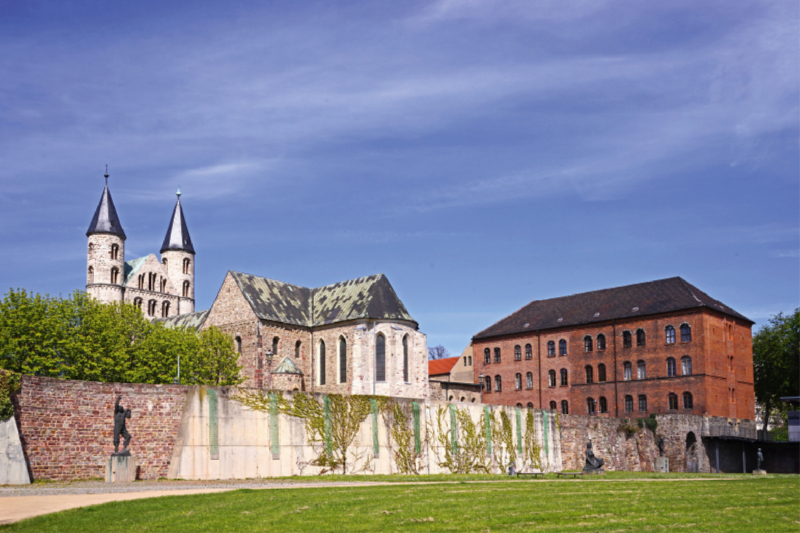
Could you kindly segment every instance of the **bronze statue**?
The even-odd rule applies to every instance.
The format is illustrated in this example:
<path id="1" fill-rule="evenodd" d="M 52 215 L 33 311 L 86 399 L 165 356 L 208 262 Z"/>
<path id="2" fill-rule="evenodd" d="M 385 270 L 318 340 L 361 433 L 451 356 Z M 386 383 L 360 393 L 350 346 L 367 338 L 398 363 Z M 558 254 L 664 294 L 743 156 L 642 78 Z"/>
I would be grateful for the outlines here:
<path id="1" fill-rule="evenodd" d="M 131 437 L 130 433 L 126 430 L 126 419 L 131 419 L 131 409 L 126 409 L 119 403 L 123 395 L 118 395 L 115 406 L 114 415 L 114 427 L 113 442 L 115 450 L 112 455 L 117 456 L 129 456 L 130 452 L 128 448 L 130 443 Z M 120 436 L 124 437 L 123 450 L 118 452 L 120 441 Z"/>
<path id="2" fill-rule="evenodd" d="M 592 444 L 590 440 L 587 444 L 585 455 L 586 455 L 586 463 L 584 468 L 584 472 L 591 473 L 600 473 L 604 472 L 602 467 L 604 464 L 604 460 L 601 458 L 595 456 L 592 450 Z"/>
<path id="3" fill-rule="evenodd" d="M 659 436 L 657 443 L 657 444 L 659 451 L 659 456 L 662 457 L 664 456 L 664 438 L 663 436 Z"/>
<path id="4" fill-rule="evenodd" d="M 761 470 L 761 464 L 763 461 L 763 457 L 762 453 L 761 448 L 758 448 L 757 455 L 757 470 Z"/>

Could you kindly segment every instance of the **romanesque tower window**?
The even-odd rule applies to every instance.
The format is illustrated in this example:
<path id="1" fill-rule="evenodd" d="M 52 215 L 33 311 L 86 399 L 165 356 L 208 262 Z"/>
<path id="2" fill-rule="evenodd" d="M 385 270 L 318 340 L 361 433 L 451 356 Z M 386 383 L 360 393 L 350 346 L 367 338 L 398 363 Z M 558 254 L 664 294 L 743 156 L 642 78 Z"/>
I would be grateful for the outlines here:
<path id="1" fill-rule="evenodd" d="M 139 289 L 143 289 L 144 287 L 144 274 L 140 274 L 138 277 L 138 287 Z"/>
<path id="2" fill-rule="evenodd" d="M 669 393 L 668 397 L 668 401 L 669 409 L 672 410 L 676 410 L 679 408 L 678 403 L 678 397 L 677 395 L 673 393 Z"/>
<path id="3" fill-rule="evenodd" d="M 587 413 L 588 415 L 592 415 L 596 414 L 596 404 L 594 399 L 590 397 L 591 398 L 587 398 Z"/>
<path id="4" fill-rule="evenodd" d="M 670 325 L 665 328 L 665 336 L 666 344 L 674 344 L 676 339 L 676 335 L 675 328 L 671 325 Z"/>
<path id="5" fill-rule="evenodd" d="M 567 355 L 567 341 L 563 339 L 562 338 L 559 342 L 559 353 L 562 357 Z"/>
<path id="6" fill-rule="evenodd" d="M 676 375 L 676 363 L 674 358 L 671 357 L 667 359 L 667 376 L 670 377 L 675 377 Z"/>
<path id="7" fill-rule="evenodd" d="M 115 244 L 112 244 L 110 250 L 110 257 L 113 261 L 118 259 L 119 251 L 119 245 Z"/>
<path id="8" fill-rule="evenodd" d="M 521 390 L 522 388 L 522 377 L 521 373 L 516 373 L 515 376 L 515 390 Z"/>
<path id="9" fill-rule="evenodd" d="M 347 344 L 345 339 L 342 335 L 339 340 L 339 383 L 347 383 Z"/>
<path id="10" fill-rule="evenodd" d="M 525 349 L 525 359 L 528 360 L 532 359 L 532 348 L 531 344 L 526 344 Z"/>
<path id="11" fill-rule="evenodd" d="M 690 342 L 691 340 L 691 327 L 687 324 L 682 324 L 680 327 L 681 338 L 681 342 Z"/>
<path id="12" fill-rule="evenodd" d="M 608 412 L 607 405 L 607 399 L 604 397 L 600 397 L 599 402 L 599 412 L 602 413 L 606 413 Z"/>
<path id="13" fill-rule="evenodd" d="M 549 386 L 551 387 L 555 387 L 556 385 L 556 374 L 555 370 L 550 370 L 548 373 L 548 378 Z"/>
<path id="14" fill-rule="evenodd" d="M 624 331 L 622 335 L 623 339 L 623 348 L 631 348 L 632 346 L 632 337 L 630 332 L 628 331 Z"/>
<path id="15" fill-rule="evenodd" d="M 500 363 L 501 361 L 501 352 L 500 348 L 494 348 L 494 362 L 496 363 Z"/>
<path id="16" fill-rule="evenodd" d="M 634 408 L 633 396 L 629 395 L 624 396 L 624 406 L 625 412 L 633 412 Z"/>
<path id="17" fill-rule="evenodd" d="M 272 353 L 274 357 L 277 357 L 278 355 L 279 337 L 275 336 L 272 341 Z"/>
<path id="18" fill-rule="evenodd" d="M 110 279 L 110 283 L 113 284 L 118 284 L 119 270 L 115 267 L 111 269 Z"/>
<path id="19" fill-rule="evenodd" d="M 502 379 L 500 375 L 496 375 L 495 378 L 495 392 L 501 392 L 502 390 Z"/>
<path id="20" fill-rule="evenodd" d="M 647 399 L 646 395 L 639 395 L 638 400 L 638 407 L 640 412 L 647 412 Z"/>
<path id="21" fill-rule="evenodd" d="M 150 300 L 148 303 L 148 316 L 155 316 L 156 312 L 157 304 L 156 300 Z"/>
<path id="22" fill-rule="evenodd" d="M 623 363 L 623 379 L 627 381 L 632 379 L 632 366 L 630 362 L 627 361 Z"/>
<path id="23" fill-rule="evenodd" d="M 689 392 L 684 392 L 683 395 L 683 405 L 684 409 L 692 409 L 693 407 L 693 397 L 691 393 Z"/>
<path id="24" fill-rule="evenodd" d="M 153 273 L 148 273 L 148 285 L 147 290 L 152 291 L 154 291 L 155 287 L 156 275 Z"/>
<path id="25" fill-rule="evenodd" d="M 491 353 L 489 348 L 485 348 L 484 353 L 484 364 L 490 364 L 491 362 Z"/>
<path id="26" fill-rule="evenodd" d="M 95 283 L 94 282 L 94 271 L 93 267 L 90 266 L 88 269 L 87 278 L 89 284 Z"/>
<path id="27" fill-rule="evenodd" d="M 404 382 L 409 383 L 409 344 L 408 335 L 405 335 L 402 340 L 403 354 L 403 376 Z"/>
<path id="28" fill-rule="evenodd" d="M 325 346 L 325 342 L 322 340 L 320 340 L 319 349 L 319 385 L 326 385 L 326 375 Z"/>
<path id="29" fill-rule="evenodd" d="M 562 400 L 561 403 L 561 408 L 562 414 L 566 414 L 565 415 L 569 414 L 569 408 L 568 401 L 566 400 Z"/>
<path id="30" fill-rule="evenodd" d="M 646 379 L 646 363 L 641 360 L 637 362 L 637 379 L 642 380 Z"/>
<path id="31" fill-rule="evenodd" d="M 184 257 L 183 262 L 183 274 L 189 274 L 190 272 L 190 259 Z"/>
<path id="32" fill-rule="evenodd" d="M 592 352 L 593 350 L 593 340 L 591 336 L 587 335 L 584 338 L 584 346 L 585 352 Z"/>
<path id="33" fill-rule="evenodd" d="M 516 345 L 514 349 L 514 360 L 516 361 L 520 361 L 522 357 L 521 356 L 521 347 L 518 345 Z"/>
<path id="34" fill-rule="evenodd" d="M 386 381 L 386 341 L 384 336 L 379 333 L 376 339 L 376 346 L 375 367 L 376 365 L 375 377 L 376 381 L 381 382 Z"/>
<path id="35" fill-rule="evenodd" d="M 299 358 L 300 357 L 301 349 L 301 341 L 297 340 L 295 346 L 295 358 Z"/>
<path id="36" fill-rule="evenodd" d="M 168 273 L 168 262 L 167 258 L 162 258 L 162 265 L 166 273 L 167 271 Z"/>
<path id="37" fill-rule="evenodd" d="M 602 351 L 606 349 L 606 338 L 604 334 L 599 334 L 597 337 L 597 349 L 598 351 Z"/>
<path id="38" fill-rule="evenodd" d="M 568 384 L 568 373 L 567 369 L 562 369 L 560 370 L 561 382 L 561 386 L 567 386 Z"/>
<path id="39" fill-rule="evenodd" d="M 162 302 L 162 318 L 165 318 L 169 316 L 169 311 L 170 303 L 169 301 L 166 301 Z"/>
<path id="40" fill-rule="evenodd" d="M 190 282 L 188 281 L 184 281 L 183 284 L 182 293 L 183 297 L 190 297 L 191 292 L 190 291 Z"/>
<path id="41" fill-rule="evenodd" d="M 551 410 L 556 410 L 557 408 L 557 402 L 555 401 L 550 401 L 549 404 Z"/>
<path id="42" fill-rule="evenodd" d="M 160 281 L 160 292 L 164 293 L 165 292 L 166 292 L 167 280 L 162 278 Z"/>
<path id="43" fill-rule="evenodd" d="M 598 382 L 606 382 L 606 368 L 605 364 L 601 363 L 598 366 Z"/>
<path id="44" fill-rule="evenodd" d="M 139 309 L 140 311 L 142 308 L 143 301 L 142 298 L 141 298 L 138 297 L 133 300 L 133 305 Z"/>
<path id="45" fill-rule="evenodd" d="M 531 372 L 527 372 L 526 377 L 526 388 L 529 390 L 533 388 L 533 375 Z"/>
<path id="46" fill-rule="evenodd" d="M 591 365 L 587 365 L 585 368 L 586 382 L 588 384 L 592 384 L 593 382 L 593 368 Z"/>
<path id="47" fill-rule="evenodd" d="M 556 355 L 555 348 L 555 342 L 550 340 L 547 344 L 547 355 L 550 356 L 554 356 Z"/>
<path id="48" fill-rule="evenodd" d="M 692 364 L 691 359 L 689 356 L 685 356 L 681 358 L 682 366 L 682 374 L 686 376 L 687 375 L 691 375 L 692 373 Z"/>
<path id="49" fill-rule="evenodd" d="M 242 351 L 242 341 L 241 337 L 237 336 L 235 339 L 236 348 L 236 352 L 241 355 Z"/>
<path id="50" fill-rule="evenodd" d="M 93 243 L 89 243 L 88 248 L 88 254 L 89 258 L 93 258 L 94 252 L 94 247 Z"/>
<path id="51" fill-rule="evenodd" d="M 646 344 L 646 338 L 645 333 L 643 329 L 639 329 L 636 331 L 637 347 L 644 347 Z"/>

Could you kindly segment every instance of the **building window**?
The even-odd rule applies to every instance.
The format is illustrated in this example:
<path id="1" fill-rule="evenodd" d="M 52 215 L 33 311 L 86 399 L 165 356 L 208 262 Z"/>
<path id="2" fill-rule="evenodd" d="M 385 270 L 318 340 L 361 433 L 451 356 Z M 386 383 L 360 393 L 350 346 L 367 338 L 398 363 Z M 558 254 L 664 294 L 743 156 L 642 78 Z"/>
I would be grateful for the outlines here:
<path id="1" fill-rule="evenodd" d="M 525 359 L 528 360 L 532 359 L 532 348 L 531 344 L 526 344 L 525 349 Z"/>
<path id="2" fill-rule="evenodd" d="M 638 403 L 639 411 L 642 412 L 646 412 L 647 410 L 647 400 L 646 395 L 639 395 L 638 399 Z"/>
<path id="3" fill-rule="evenodd" d="M 567 386 L 568 384 L 568 373 L 567 369 L 561 369 L 560 372 L 561 382 L 561 386 Z"/>
<path id="4" fill-rule="evenodd" d="M 301 341 L 297 340 L 295 346 L 295 358 L 299 358 L 300 357 L 301 349 Z"/>
<path id="5" fill-rule="evenodd" d="M 585 352 L 592 352 L 593 350 L 593 340 L 591 336 L 588 335 L 584 337 L 584 348 Z"/>
<path id="6" fill-rule="evenodd" d="M 112 244 L 110 250 L 110 257 L 113 261 L 118 259 L 119 251 L 119 246 L 116 244 Z"/>
<path id="7" fill-rule="evenodd" d="M 526 387 L 529 391 L 533 388 L 533 374 L 529 371 L 526 375 Z"/>
<path id="8" fill-rule="evenodd" d="M 666 344 L 674 344 L 676 338 L 675 329 L 672 325 L 668 325 L 665 329 Z"/>
<path id="9" fill-rule="evenodd" d="M 501 361 L 501 352 L 500 348 L 494 348 L 494 362 L 496 363 L 500 363 Z"/>
<path id="10" fill-rule="evenodd" d="M 404 382 L 409 383 L 409 346 L 408 335 L 405 335 L 402 340 L 403 356 L 403 378 Z"/>
<path id="11" fill-rule="evenodd" d="M 182 293 L 183 297 L 190 297 L 191 293 L 190 292 L 190 282 L 188 281 L 184 281 L 183 284 Z"/>
<path id="12" fill-rule="evenodd" d="M 517 390 L 521 390 L 522 388 L 522 375 L 518 372 L 515 376 L 515 389 Z"/>
<path id="13" fill-rule="evenodd" d="M 142 308 L 143 300 L 144 299 L 136 297 L 133 302 L 134 306 L 138 308 L 140 311 Z"/>
<path id="14" fill-rule="evenodd" d="M 568 415 L 569 414 L 569 410 L 568 401 L 566 400 L 562 400 L 561 403 L 561 408 L 562 414 Z"/>
<path id="15" fill-rule="evenodd" d="M 166 272 L 168 273 L 168 263 L 167 258 L 162 258 L 162 264 L 165 271 Z"/>
<path id="16" fill-rule="evenodd" d="M 339 383 L 347 383 L 347 347 L 346 340 L 342 335 L 339 340 Z"/>
<path id="17" fill-rule="evenodd" d="M 642 347 L 646 346 L 646 338 L 645 333 L 643 329 L 639 329 L 636 331 L 637 347 Z"/>
<path id="18" fill-rule="evenodd" d="M 162 278 L 160 281 L 160 292 L 164 293 L 165 292 L 166 292 L 167 280 Z"/>
<path id="19" fill-rule="evenodd" d="M 550 401 L 549 405 L 551 410 L 556 410 L 557 408 L 557 402 L 555 401 Z"/>
<path id="20" fill-rule="evenodd" d="M 586 379 L 586 383 L 588 384 L 592 384 L 593 382 L 593 370 L 592 366 L 588 365 L 585 367 Z"/>
<path id="21" fill-rule="evenodd" d="M 607 403 L 607 399 L 604 397 L 600 397 L 599 400 L 599 412 L 602 413 L 606 413 L 608 412 Z"/>
<path id="22" fill-rule="evenodd" d="M 676 373 L 676 363 L 674 358 L 671 357 L 667 359 L 667 376 L 670 377 L 675 377 Z"/>
<path id="23" fill-rule="evenodd" d="M 492 385 L 490 376 L 486 376 L 485 379 L 485 388 L 486 392 L 491 392 L 492 388 L 491 385 Z"/>
<path id="24" fill-rule="evenodd" d="M 627 381 L 632 379 L 632 367 L 631 363 L 627 361 L 623 363 L 623 378 L 626 382 Z"/>
<path id="25" fill-rule="evenodd" d="M 693 407 L 693 397 L 691 393 L 689 392 L 684 392 L 683 395 L 683 405 L 684 409 L 692 409 Z"/>
<path id="26" fill-rule="evenodd" d="M 386 361 L 385 347 L 386 343 L 385 338 L 382 334 L 378 334 L 376 340 L 376 366 L 375 379 L 379 382 L 384 382 L 386 379 L 385 373 Z"/>
<path id="27" fill-rule="evenodd" d="M 468 356 L 469 366 L 472 366 L 472 356 Z"/>
<path id="28" fill-rule="evenodd" d="M 692 373 L 692 366 L 691 359 L 689 356 L 685 356 L 681 358 L 682 364 L 682 374 L 686 376 L 687 375 L 691 375 Z"/>
<path id="29" fill-rule="evenodd" d="M 556 355 L 555 350 L 555 342 L 550 340 L 547 344 L 547 355 L 550 356 L 554 356 Z"/>
<path id="30" fill-rule="evenodd" d="M 588 415 L 592 415 L 596 414 L 596 407 L 595 400 L 592 398 L 587 398 L 587 413 Z"/>
<path id="31" fill-rule="evenodd" d="M 88 269 L 87 280 L 89 284 L 92 284 L 94 281 L 94 271 L 93 267 L 90 266 Z"/>
<path id="32" fill-rule="evenodd" d="M 637 379 L 642 380 L 646 379 L 646 364 L 645 362 L 641 360 L 637 362 Z"/>
<path id="33" fill-rule="evenodd" d="M 118 282 L 119 270 L 115 267 L 111 269 L 110 279 L 110 283 L 113 284 L 117 284 Z"/>
<path id="34" fill-rule="evenodd" d="M 162 318 L 165 318 L 169 316 L 169 312 L 170 302 L 166 301 L 162 302 Z"/>
<path id="35" fill-rule="evenodd" d="M 550 370 L 548 373 L 549 386 L 551 387 L 555 387 L 556 385 L 556 374 L 555 370 Z"/>
<path id="36" fill-rule="evenodd" d="M 140 289 L 144 289 L 144 274 L 142 274 L 138 276 L 138 288 Z"/>
<path id="37" fill-rule="evenodd" d="M 151 273 L 148 273 L 148 283 L 147 290 L 152 291 L 154 290 L 155 282 L 155 274 Z"/>
<path id="38" fill-rule="evenodd" d="M 734 366 L 733 361 L 734 363 L 734 358 L 735 357 L 731 356 L 729 358 L 729 370 L 732 371 L 734 370 Z"/>
<path id="39" fill-rule="evenodd" d="M 559 353 L 562 357 L 567 355 L 567 341 L 563 339 L 562 338 L 559 342 Z"/>
<path id="40" fill-rule="evenodd" d="M 94 253 L 94 247 L 93 243 L 89 243 L 88 248 L 88 254 L 90 258 L 92 258 Z"/>
<path id="41" fill-rule="evenodd" d="M 148 316 L 155 316 L 156 312 L 157 302 L 154 300 L 150 300 L 148 303 Z"/>
<path id="42" fill-rule="evenodd" d="M 495 378 L 495 392 L 501 392 L 502 390 L 502 379 L 500 375 L 496 375 Z"/>
<path id="43" fill-rule="evenodd" d="M 242 341 L 241 337 L 237 336 L 235 339 L 236 348 L 236 352 L 239 354 L 243 353 L 242 352 Z"/>
<path id="44" fill-rule="evenodd" d="M 532 402 L 528 402 L 527 404 L 527 408 L 532 409 L 534 408 L 532 407 L 534 407 Z"/>
<path id="45" fill-rule="evenodd" d="M 190 272 L 190 259 L 184 257 L 183 262 L 183 274 L 189 274 Z"/>
<path id="46" fill-rule="evenodd" d="M 516 345 L 514 349 L 514 360 L 516 361 L 520 361 L 521 359 L 521 347 L 518 345 Z"/>
<path id="47" fill-rule="evenodd" d="M 466 367 L 467 365 L 467 358 L 465 355 L 463 358 L 463 366 Z"/>
<path id="48" fill-rule="evenodd" d="M 273 356 L 277 357 L 278 356 L 279 338 L 280 337 L 274 336 L 272 340 L 272 352 Z"/>
<path id="49" fill-rule="evenodd" d="M 326 351 L 325 344 L 324 340 L 320 340 L 319 349 L 319 385 L 326 385 Z"/>
<path id="50" fill-rule="evenodd" d="M 624 406 L 625 412 L 633 412 L 634 409 L 633 398 L 631 395 L 626 395 L 624 399 Z"/>
<path id="51" fill-rule="evenodd" d="M 600 351 L 604 351 L 606 348 L 606 338 L 604 334 L 599 334 L 597 337 L 597 350 Z"/>
<path id="52" fill-rule="evenodd" d="M 622 335 L 623 339 L 623 348 L 631 348 L 632 346 L 632 337 L 630 332 L 628 331 L 624 331 Z"/>
<path id="53" fill-rule="evenodd" d="M 599 364 L 598 367 L 598 382 L 606 382 L 606 368 L 605 364 Z"/>
<path id="54" fill-rule="evenodd" d="M 691 327 L 687 324 L 682 324 L 680 327 L 681 338 L 681 342 L 690 342 L 691 340 Z"/>
<path id="55" fill-rule="evenodd" d="M 486 364 L 490 364 L 491 362 L 491 355 L 489 347 L 484 350 L 484 363 Z"/>
<path id="56" fill-rule="evenodd" d="M 668 398 L 669 409 L 672 410 L 677 410 L 678 408 L 678 397 L 677 395 L 673 393 L 669 393 Z"/>

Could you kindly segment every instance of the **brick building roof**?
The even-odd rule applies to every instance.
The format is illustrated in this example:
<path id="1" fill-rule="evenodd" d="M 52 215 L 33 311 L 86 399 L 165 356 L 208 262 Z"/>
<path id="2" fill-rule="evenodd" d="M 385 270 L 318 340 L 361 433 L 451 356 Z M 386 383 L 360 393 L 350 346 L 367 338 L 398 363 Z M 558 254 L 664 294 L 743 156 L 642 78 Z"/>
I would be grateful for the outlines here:
<path id="1" fill-rule="evenodd" d="M 460 359 L 460 356 L 447 358 L 437 359 L 428 361 L 429 367 L 429 376 L 449 374 L 453 368 Z"/>
<path id="2" fill-rule="evenodd" d="M 346 281 L 314 289 L 297 286 L 258 276 L 232 271 L 230 273 L 255 313 L 260 319 L 306 327 L 327 325 L 345 321 L 368 318 L 373 319 L 402 320 L 416 323 L 398 297 L 385 275 L 379 274 Z"/>
<path id="3" fill-rule="evenodd" d="M 544 300 L 536 300 L 477 334 L 473 338 L 478 339 L 510 334 L 580 325 L 617 319 L 624 319 L 655 314 L 701 308 L 707 308 L 742 319 L 752 324 L 753 322 L 729 307 L 714 299 L 679 277 L 665 279 Z"/>

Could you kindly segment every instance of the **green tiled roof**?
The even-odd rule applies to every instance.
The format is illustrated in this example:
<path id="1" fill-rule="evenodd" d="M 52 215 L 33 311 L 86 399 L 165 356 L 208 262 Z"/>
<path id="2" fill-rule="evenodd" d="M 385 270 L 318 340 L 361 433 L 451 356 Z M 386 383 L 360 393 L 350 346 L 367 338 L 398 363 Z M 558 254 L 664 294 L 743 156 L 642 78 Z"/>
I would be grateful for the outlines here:
<path id="1" fill-rule="evenodd" d="M 379 274 L 355 279 L 314 289 L 305 288 L 253 275 L 231 271 L 232 276 L 255 313 L 260 319 L 307 327 L 333 324 L 345 321 L 365 318 L 399 320 L 415 322 L 399 299 L 385 275 Z"/>
<path id="2" fill-rule="evenodd" d="M 210 311 L 210 309 L 207 310 L 191 313 L 182 314 L 164 319 L 158 319 L 159 322 L 163 322 L 166 326 L 171 328 L 182 327 L 192 328 L 197 330 L 202 326 Z"/>
<path id="3" fill-rule="evenodd" d="M 287 356 L 280 363 L 275 369 L 272 373 L 275 374 L 292 374 L 303 375 L 303 374 L 293 361 Z"/>

